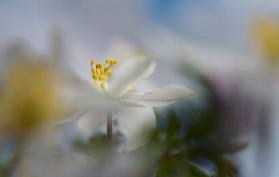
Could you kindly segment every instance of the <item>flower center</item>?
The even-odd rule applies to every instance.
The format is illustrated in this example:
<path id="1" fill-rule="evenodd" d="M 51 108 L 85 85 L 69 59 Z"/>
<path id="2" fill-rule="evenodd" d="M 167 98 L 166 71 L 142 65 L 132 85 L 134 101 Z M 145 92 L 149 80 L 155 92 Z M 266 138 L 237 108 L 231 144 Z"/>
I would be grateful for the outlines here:
<path id="1" fill-rule="evenodd" d="M 97 86 L 103 90 L 104 91 L 106 91 L 107 88 L 106 81 L 112 73 L 111 74 L 110 68 L 114 65 L 118 63 L 118 61 L 114 59 L 109 59 L 111 58 L 107 59 L 105 65 L 98 63 L 94 66 L 94 62 L 93 58 L 90 62 L 91 67 L 92 77 L 94 80 Z"/>

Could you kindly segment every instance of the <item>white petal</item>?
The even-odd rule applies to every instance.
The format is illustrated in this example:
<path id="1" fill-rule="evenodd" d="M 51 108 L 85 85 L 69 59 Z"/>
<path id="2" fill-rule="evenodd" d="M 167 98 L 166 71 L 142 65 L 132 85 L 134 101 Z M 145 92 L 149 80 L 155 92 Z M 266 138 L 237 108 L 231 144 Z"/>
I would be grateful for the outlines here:
<path id="1" fill-rule="evenodd" d="M 81 137 L 87 138 L 89 136 L 94 132 L 99 130 L 100 126 L 106 122 L 107 117 L 106 113 L 109 112 L 119 105 L 110 95 L 109 95 L 96 89 L 91 83 L 69 71 L 66 70 L 63 76 L 67 76 L 62 78 L 59 87 L 61 91 L 60 95 L 59 100 L 61 104 L 65 105 L 65 111 L 64 118 L 55 124 L 60 125 L 72 122 L 77 124 L 75 128 Z"/>
<path id="2" fill-rule="evenodd" d="M 78 133 L 83 137 L 86 138 L 90 137 L 94 133 L 99 131 L 103 131 L 101 130 L 102 126 L 106 124 L 108 115 L 108 111 L 102 111 L 98 109 L 91 109 L 91 110 L 85 113 L 77 120 L 77 125 L 76 123 Z"/>
<path id="3" fill-rule="evenodd" d="M 128 107 L 123 107 L 122 109 L 118 109 L 120 110 L 114 115 L 117 120 L 117 123 L 119 130 L 125 138 L 125 142 L 123 147 L 119 150 L 122 151 L 126 151 L 133 150 L 140 147 L 146 143 L 148 139 L 147 133 L 153 129 L 156 125 L 156 119 L 154 111 L 150 108 Z"/>
<path id="4" fill-rule="evenodd" d="M 141 93 L 132 93 L 124 95 L 121 99 L 124 102 L 130 104 L 142 106 L 150 106 L 155 107 L 166 106 L 174 103 L 178 101 L 184 100 L 196 95 L 196 93 L 190 89 L 180 85 L 172 85 L 156 89 L 152 91 Z"/>
<path id="5" fill-rule="evenodd" d="M 129 87 L 134 85 L 135 83 L 148 76 L 154 71 L 155 67 L 155 62 L 152 60 L 148 58 L 144 57 L 139 57 L 141 58 L 133 58 L 129 60 L 125 60 L 125 62 L 123 63 L 118 63 L 119 67 L 114 70 L 112 75 L 108 81 L 108 92 L 115 96 L 118 97 L 126 93 Z"/>
<path id="6" fill-rule="evenodd" d="M 60 101 L 64 104 L 66 104 L 67 108 L 70 108 L 70 111 L 77 110 L 87 110 L 93 107 L 102 109 L 103 108 L 112 108 L 115 104 L 114 100 L 107 94 L 98 90 L 94 87 L 93 82 L 92 84 L 88 81 L 76 75 L 72 72 L 68 71 L 62 75 L 67 76 L 62 78 L 59 86 L 61 91 L 60 97 Z"/>
<path id="7" fill-rule="evenodd" d="M 114 57 L 121 62 L 124 60 L 129 60 L 135 58 L 140 53 L 138 48 L 132 43 L 125 39 L 120 37 L 113 39 L 111 43 L 107 52 L 108 56 L 112 56 Z"/>

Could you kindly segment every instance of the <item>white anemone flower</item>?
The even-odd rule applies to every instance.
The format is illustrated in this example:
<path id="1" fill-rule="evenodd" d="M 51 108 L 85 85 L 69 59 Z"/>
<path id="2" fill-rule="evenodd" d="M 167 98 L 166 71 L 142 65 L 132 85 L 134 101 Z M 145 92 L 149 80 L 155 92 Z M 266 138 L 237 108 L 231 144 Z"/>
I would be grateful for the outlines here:
<path id="1" fill-rule="evenodd" d="M 78 126 L 81 130 L 81 131 L 89 136 L 98 128 L 102 129 L 107 122 L 107 129 L 111 128 L 112 124 L 114 124 L 125 139 L 125 144 L 117 149 L 120 151 L 126 151 L 135 149 L 141 146 L 146 142 L 146 138 L 145 134 L 156 126 L 156 118 L 152 107 L 158 107 L 167 106 L 176 102 L 187 99 L 195 95 L 194 91 L 181 85 L 170 85 L 145 91 L 141 91 L 137 89 L 136 84 L 150 75 L 155 70 L 155 61 L 142 54 L 129 45 L 122 43 L 117 43 L 116 47 L 113 48 L 111 56 L 122 59 L 121 60 L 111 59 L 110 58 L 106 60 L 106 64 L 96 63 L 91 59 L 92 81 L 91 87 L 94 92 L 97 90 L 107 98 L 109 97 L 113 103 L 117 103 L 112 109 L 108 108 L 106 112 L 99 109 L 94 109 L 94 106 L 78 120 Z M 112 132 L 112 130 L 108 130 L 107 133 Z"/>

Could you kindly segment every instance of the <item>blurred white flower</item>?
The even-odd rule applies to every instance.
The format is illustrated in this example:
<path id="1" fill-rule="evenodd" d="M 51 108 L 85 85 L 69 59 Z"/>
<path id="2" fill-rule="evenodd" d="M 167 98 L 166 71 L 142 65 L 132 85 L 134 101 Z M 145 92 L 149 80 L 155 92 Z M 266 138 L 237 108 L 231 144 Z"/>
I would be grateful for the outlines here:
<path id="1" fill-rule="evenodd" d="M 122 59 L 118 61 L 114 59 L 107 59 L 105 66 L 98 62 L 94 67 L 94 61 L 91 61 L 91 66 L 94 82 L 92 86 L 91 85 L 92 90 L 99 90 L 100 93 L 111 99 L 117 105 L 114 109 L 103 112 L 93 107 L 78 121 L 78 126 L 89 135 L 94 131 L 104 125 L 107 119 L 111 114 L 116 126 L 125 138 L 125 145 L 118 150 L 122 151 L 131 150 L 139 147 L 146 142 L 146 136 L 144 136 L 148 131 L 155 127 L 156 123 L 156 118 L 152 107 L 158 107 L 170 105 L 178 101 L 186 99 L 196 94 L 195 92 L 181 85 L 171 85 L 144 92 L 138 91 L 135 84 L 147 77 L 154 71 L 155 65 L 154 61 L 142 53 L 133 48 L 132 45 L 122 42 L 118 42 L 111 50 L 109 53 L 112 57 Z"/>
<path id="2" fill-rule="evenodd" d="M 75 177 L 80 176 L 87 177 L 91 176 L 106 177 L 110 176 L 133 177 L 140 177 L 147 173 L 150 168 L 150 158 L 146 152 L 140 151 L 129 153 L 115 153 L 111 151 L 105 151 L 106 153 L 102 153 L 103 151 L 99 149 L 90 151 L 82 150 L 78 148 L 69 148 L 65 143 L 65 139 L 63 130 L 63 126 L 54 128 L 52 130 L 36 135 L 30 143 L 28 147 L 25 151 L 24 157 L 21 162 L 16 172 L 16 176 L 22 177 L 33 176 L 47 177 L 51 176 L 60 177 Z"/>

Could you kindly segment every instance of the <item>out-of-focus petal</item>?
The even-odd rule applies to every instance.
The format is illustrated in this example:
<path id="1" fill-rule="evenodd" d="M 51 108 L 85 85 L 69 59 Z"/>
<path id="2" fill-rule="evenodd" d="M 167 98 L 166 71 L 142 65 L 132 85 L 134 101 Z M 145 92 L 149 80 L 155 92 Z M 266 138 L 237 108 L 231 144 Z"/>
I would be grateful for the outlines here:
<path id="1" fill-rule="evenodd" d="M 133 150 L 140 147 L 146 143 L 148 139 L 147 133 L 151 131 L 156 125 L 156 119 L 155 114 L 152 108 L 144 108 L 126 107 L 122 107 L 124 108 L 118 110 L 118 112 L 114 115 L 117 120 L 116 126 L 117 125 L 122 135 L 125 137 L 125 141 L 124 146 L 120 147 L 120 151 L 126 151 Z"/>
<path id="2" fill-rule="evenodd" d="M 148 58 L 144 57 L 140 57 L 140 58 L 128 60 L 124 60 L 126 61 L 122 63 L 118 63 L 119 67 L 115 68 L 112 75 L 111 76 L 108 81 L 108 92 L 112 94 L 114 96 L 118 97 L 126 93 L 129 87 L 133 86 L 134 84 L 142 79 L 147 77 L 154 71 L 155 67 L 155 62 L 152 60 Z"/>
<path id="3" fill-rule="evenodd" d="M 126 61 L 124 60 L 129 60 L 134 59 L 141 56 L 138 54 L 142 53 L 134 44 L 129 42 L 129 41 L 122 38 L 118 38 L 113 40 L 112 41 L 107 52 L 108 55 L 112 57 L 114 57 L 121 62 Z"/>
<path id="4" fill-rule="evenodd" d="M 42 134 L 38 134 L 32 139 L 30 139 L 24 150 L 24 153 L 16 171 L 16 176 L 24 177 L 27 176 L 34 176 L 47 177 L 51 176 L 60 177 L 70 177 L 83 176 L 87 164 L 93 165 L 92 161 L 94 157 L 90 156 L 90 157 L 86 154 L 69 148 L 66 142 L 63 138 L 63 130 L 59 129 L 52 129 L 51 131 L 45 132 Z"/>
<path id="5" fill-rule="evenodd" d="M 178 101 L 185 100 L 197 94 L 192 90 L 183 86 L 179 85 L 170 85 L 168 86 L 156 89 L 152 91 L 140 93 L 132 93 L 124 95 L 121 99 L 124 102 L 128 104 L 136 105 L 141 106 L 150 106 L 155 107 L 166 106 L 174 103 Z"/>
<path id="6" fill-rule="evenodd" d="M 32 139 L 24 153 L 18 166 L 16 172 L 16 176 L 25 177 L 33 177 L 37 176 L 44 177 L 100 177 L 116 176 L 115 175 L 123 177 L 136 177 L 143 176 L 150 169 L 148 165 L 151 157 L 146 152 L 122 153 L 122 154 L 106 151 L 106 154 L 102 153 L 103 151 L 92 149 L 92 151 L 81 151 L 80 149 L 67 146 L 68 143 L 72 143 L 64 139 L 64 131 L 60 129 L 56 129 L 43 134 L 37 135 L 35 139 Z"/>

